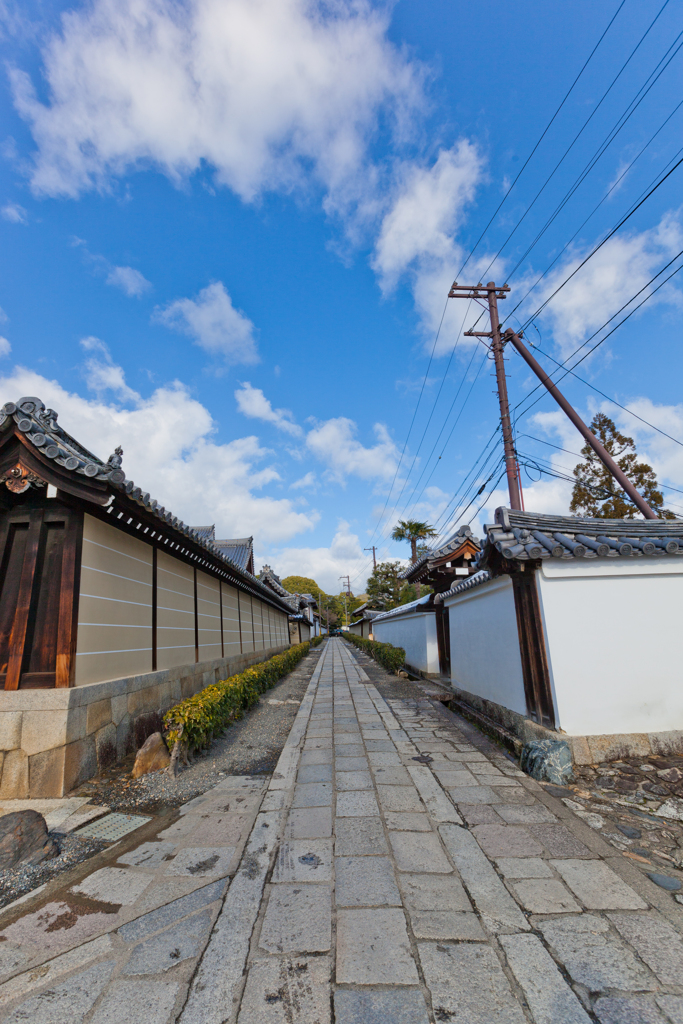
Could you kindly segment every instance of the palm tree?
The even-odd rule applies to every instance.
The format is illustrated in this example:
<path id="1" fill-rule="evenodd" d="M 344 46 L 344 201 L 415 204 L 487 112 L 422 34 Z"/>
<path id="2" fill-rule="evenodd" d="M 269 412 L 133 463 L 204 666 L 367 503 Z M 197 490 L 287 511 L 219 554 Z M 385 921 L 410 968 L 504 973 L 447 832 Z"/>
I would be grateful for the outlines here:
<path id="1" fill-rule="evenodd" d="M 410 519 L 408 520 L 400 520 L 392 532 L 392 539 L 399 541 L 409 541 L 411 545 L 411 560 L 413 564 L 417 561 L 417 542 L 437 535 L 437 531 L 428 523 Z"/>

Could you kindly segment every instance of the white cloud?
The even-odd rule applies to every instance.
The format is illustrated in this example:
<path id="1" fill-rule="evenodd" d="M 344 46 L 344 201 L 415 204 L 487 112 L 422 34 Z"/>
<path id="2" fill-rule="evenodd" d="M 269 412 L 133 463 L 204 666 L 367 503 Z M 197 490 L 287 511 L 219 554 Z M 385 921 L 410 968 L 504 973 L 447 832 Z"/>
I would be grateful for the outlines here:
<path id="1" fill-rule="evenodd" d="M 604 245 L 551 301 L 542 314 L 542 321 L 549 326 L 562 355 L 568 355 L 591 333 L 602 325 L 638 291 L 643 288 L 654 274 L 683 247 L 683 231 L 677 217 L 668 213 L 655 228 L 639 233 L 616 235 Z M 531 295 L 527 305 L 527 313 L 538 307 L 582 261 L 589 250 L 573 251 Z M 655 302 L 681 304 L 681 293 L 672 285 L 665 285 L 648 304 L 649 309 Z M 640 302 L 648 294 L 646 290 L 635 301 Z"/>
<path id="2" fill-rule="evenodd" d="M 14 223 L 19 223 L 24 224 L 28 223 L 28 215 L 26 210 L 20 205 L 9 201 L 0 211 L 3 218 L 8 221 Z"/>
<path id="3" fill-rule="evenodd" d="M 348 574 L 353 581 L 355 575 L 360 574 L 351 589 L 356 593 L 362 593 L 365 587 L 368 573 L 367 558 L 357 535 L 351 532 L 348 522 L 340 520 L 335 534 L 329 547 L 289 547 L 285 549 L 271 551 L 264 559 L 282 579 L 290 575 L 300 575 L 313 578 L 326 593 L 337 594 L 341 591 L 343 584 L 339 577 Z"/>
<path id="4" fill-rule="evenodd" d="M 233 306 L 231 299 L 222 282 L 214 282 L 199 292 L 195 300 L 187 298 L 179 299 L 155 311 L 155 319 L 169 327 L 188 335 L 208 353 L 222 357 L 227 364 L 251 364 L 259 361 L 254 334 L 254 325 L 248 317 Z"/>
<path id="5" fill-rule="evenodd" d="M 239 410 L 247 417 L 259 419 L 272 424 L 278 428 L 293 436 L 303 436 L 303 431 L 293 420 L 293 414 L 288 409 L 273 409 L 271 402 L 266 398 L 262 390 L 252 386 L 249 382 L 245 382 L 234 392 Z"/>
<path id="6" fill-rule="evenodd" d="M 482 176 L 482 159 L 475 146 L 462 139 L 450 149 L 441 151 L 431 167 L 406 162 L 401 166 L 393 200 L 382 221 L 372 263 L 385 294 L 391 292 L 404 275 L 408 275 L 418 311 L 425 328 L 432 332 L 438 325 L 449 289 L 463 257 L 463 251 L 455 237 Z M 440 354 L 452 346 L 453 340 L 445 336 L 438 350 Z M 471 263 L 467 272 L 477 280 L 477 263 Z"/>
<path id="7" fill-rule="evenodd" d="M 219 536 L 255 536 L 260 543 L 282 543 L 312 528 L 319 518 L 317 512 L 298 512 L 290 500 L 254 494 L 279 477 L 276 468 L 262 464 L 268 453 L 259 446 L 258 438 L 250 436 L 219 444 L 212 439 L 217 426 L 209 413 L 178 381 L 159 388 L 146 400 L 137 394 L 132 409 L 102 398 L 88 399 L 67 391 L 58 383 L 27 369 L 19 367 L 0 379 L 0 403 L 17 400 L 24 395 L 36 395 L 59 413 L 59 422 L 73 436 L 104 459 L 120 444 L 124 450 L 123 468 L 127 476 L 190 525 L 215 522 Z M 98 349 L 94 338 L 91 351 Z"/>
<path id="8" fill-rule="evenodd" d="M 388 13 L 360 0 L 344 0 L 331 4 L 307 0 L 189 0 L 183 5 L 166 0 L 95 0 L 91 5 L 62 15 L 61 31 L 50 38 L 42 51 L 49 101 L 41 104 L 25 71 L 11 71 L 16 107 L 30 125 L 38 148 L 31 183 L 37 193 L 74 196 L 86 188 L 106 187 L 111 177 L 150 163 L 177 181 L 206 163 L 216 169 L 217 179 L 248 201 L 265 188 L 288 188 L 309 173 L 342 197 L 364 164 L 366 147 L 381 121 L 397 136 L 405 130 L 410 110 L 422 103 L 420 73 L 387 39 Z"/>
<path id="9" fill-rule="evenodd" d="M 329 476 L 342 483 L 348 475 L 354 475 L 367 480 L 374 479 L 382 481 L 392 478 L 396 469 L 398 452 L 385 426 L 377 423 L 374 428 L 378 442 L 373 447 L 367 448 L 356 438 L 357 426 L 353 421 L 345 417 L 338 417 L 326 421 L 316 426 L 307 434 L 306 443 L 309 449 L 322 461 L 326 464 Z"/>
<path id="10" fill-rule="evenodd" d="M 291 484 L 290 485 L 290 489 L 314 489 L 317 485 L 317 479 L 315 473 L 310 471 L 302 477 Z"/>
<path id="11" fill-rule="evenodd" d="M 8 339 L 4 337 L 0 336 L 0 358 L 8 357 L 11 352 L 11 345 Z"/>
<path id="12" fill-rule="evenodd" d="M 124 293 L 130 297 L 138 297 L 151 287 L 151 283 L 144 277 L 140 271 L 129 266 L 114 266 L 110 270 L 106 279 L 107 284 L 120 288 Z"/>
<path id="13" fill-rule="evenodd" d="M 126 384 L 123 368 L 113 362 L 108 346 L 101 340 L 91 335 L 81 340 L 80 345 L 86 352 L 93 353 L 85 362 L 85 377 L 88 388 L 101 396 L 105 391 L 112 391 L 121 401 L 130 402 L 137 402 L 140 396 Z"/>

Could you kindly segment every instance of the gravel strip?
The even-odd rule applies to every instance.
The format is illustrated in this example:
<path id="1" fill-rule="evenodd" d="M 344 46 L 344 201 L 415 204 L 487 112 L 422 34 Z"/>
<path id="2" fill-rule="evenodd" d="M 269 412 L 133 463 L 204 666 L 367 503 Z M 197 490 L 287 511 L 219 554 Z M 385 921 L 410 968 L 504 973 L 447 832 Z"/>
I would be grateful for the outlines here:
<path id="1" fill-rule="evenodd" d="M 50 834 L 59 846 L 59 855 L 36 865 L 19 866 L 13 869 L 0 872 L 0 908 L 4 907 L 15 900 L 49 881 L 62 872 L 84 861 L 105 849 L 110 844 L 104 841 L 85 837 L 80 838 L 73 834 L 67 833 L 51 832 Z"/>

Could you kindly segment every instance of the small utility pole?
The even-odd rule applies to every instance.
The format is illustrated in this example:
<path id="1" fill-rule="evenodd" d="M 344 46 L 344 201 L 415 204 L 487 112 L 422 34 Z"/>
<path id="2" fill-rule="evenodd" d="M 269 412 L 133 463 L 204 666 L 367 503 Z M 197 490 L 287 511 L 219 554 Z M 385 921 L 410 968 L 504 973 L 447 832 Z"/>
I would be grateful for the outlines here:
<path id="1" fill-rule="evenodd" d="M 371 549 L 373 556 L 373 570 L 376 569 L 377 564 L 376 557 L 376 546 L 372 546 L 364 549 L 364 551 L 370 551 Z"/>
<path id="2" fill-rule="evenodd" d="M 487 337 L 491 339 L 491 349 L 494 358 L 504 446 L 506 475 L 511 509 L 522 510 L 518 480 L 518 468 L 510 418 L 503 350 L 504 346 L 501 336 L 497 302 L 505 298 L 510 289 L 508 285 L 497 286 L 491 281 L 487 285 L 461 286 L 455 281 L 449 293 L 449 298 L 463 298 L 487 301 L 492 329 L 488 332 L 466 331 L 464 336 Z"/>

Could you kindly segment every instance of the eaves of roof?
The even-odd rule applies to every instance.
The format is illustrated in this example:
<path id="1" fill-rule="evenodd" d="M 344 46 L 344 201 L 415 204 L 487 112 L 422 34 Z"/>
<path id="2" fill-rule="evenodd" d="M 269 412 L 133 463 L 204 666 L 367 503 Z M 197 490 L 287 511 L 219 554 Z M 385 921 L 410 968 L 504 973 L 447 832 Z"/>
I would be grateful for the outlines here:
<path id="1" fill-rule="evenodd" d="M 244 587 L 283 610 L 290 610 L 281 599 L 233 559 L 225 555 L 199 531 L 188 526 L 126 477 L 121 465 L 121 453 L 119 448 L 105 463 L 68 434 L 57 422 L 57 414 L 36 397 L 25 397 L 14 403 L 6 403 L 0 411 L 0 446 L 7 441 L 7 431 L 11 430 L 35 461 L 49 473 L 50 465 L 55 464 L 55 474 L 59 479 L 56 485 L 75 496 L 89 500 L 99 508 L 100 518 L 106 509 L 105 517 L 129 525 L 138 510 L 151 519 L 162 524 L 169 553 L 185 552 L 188 558 L 196 562 L 199 548 L 207 554 L 206 565 L 223 563 Z"/>
<path id="2" fill-rule="evenodd" d="M 492 578 L 491 573 L 487 570 L 482 570 L 470 576 L 454 586 L 448 591 L 439 594 L 435 596 L 435 604 L 443 603 L 447 598 L 452 597 L 473 589 L 488 581 Z"/>
<path id="3" fill-rule="evenodd" d="M 484 569 L 496 551 L 507 561 L 523 561 L 553 558 L 561 559 L 584 558 L 637 558 L 645 556 L 683 556 L 683 522 L 672 520 L 599 519 L 593 518 L 555 516 L 523 512 L 502 507 L 496 510 L 495 523 L 486 526 L 487 542 L 477 564 Z"/>

